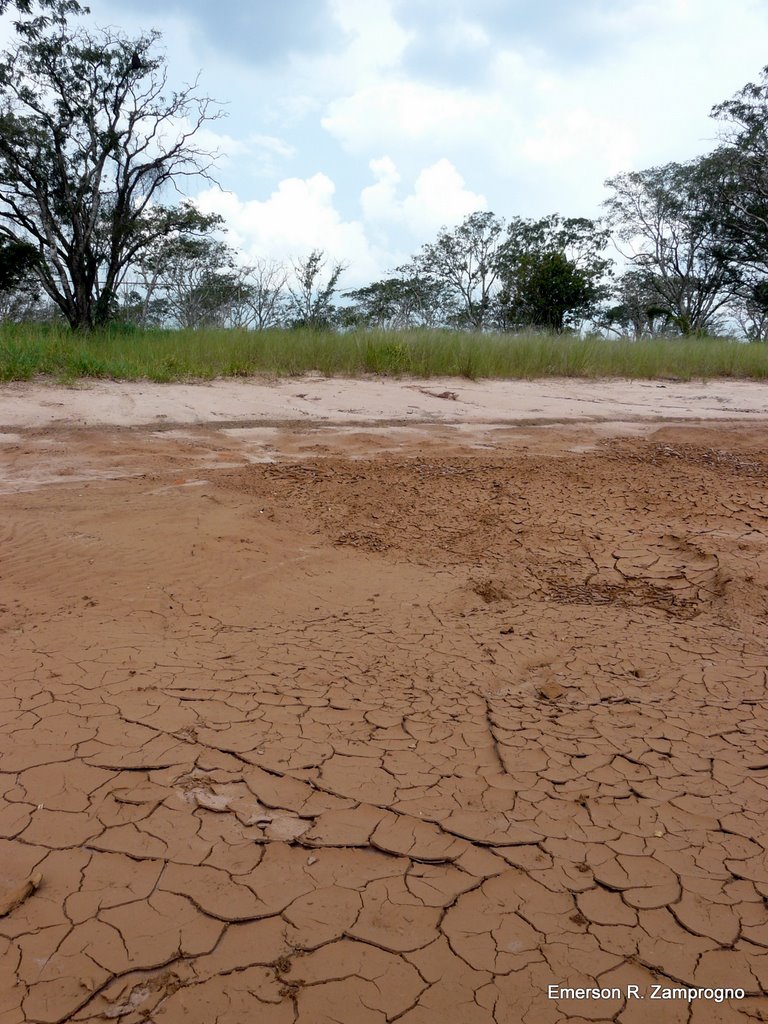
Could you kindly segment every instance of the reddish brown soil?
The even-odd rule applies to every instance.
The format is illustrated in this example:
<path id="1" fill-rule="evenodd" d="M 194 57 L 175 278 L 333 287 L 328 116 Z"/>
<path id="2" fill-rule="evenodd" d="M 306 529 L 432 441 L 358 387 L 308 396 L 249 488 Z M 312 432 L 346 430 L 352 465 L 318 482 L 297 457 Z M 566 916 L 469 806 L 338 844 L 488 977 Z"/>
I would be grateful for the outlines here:
<path id="1" fill-rule="evenodd" d="M 763 425 L 645 427 L 645 437 L 603 438 L 579 427 L 464 435 L 459 430 L 274 432 L 269 462 L 257 462 L 245 430 L 22 432 L 0 448 L 0 677 L 0 1021 L 176 1024 L 550 1024 L 595 1021 L 725 1024 L 768 1020 L 768 561 L 768 433 Z M 651 1000 L 652 985 L 744 988 L 745 999 Z M 549 999 L 549 986 L 638 989 L 647 998 Z"/>

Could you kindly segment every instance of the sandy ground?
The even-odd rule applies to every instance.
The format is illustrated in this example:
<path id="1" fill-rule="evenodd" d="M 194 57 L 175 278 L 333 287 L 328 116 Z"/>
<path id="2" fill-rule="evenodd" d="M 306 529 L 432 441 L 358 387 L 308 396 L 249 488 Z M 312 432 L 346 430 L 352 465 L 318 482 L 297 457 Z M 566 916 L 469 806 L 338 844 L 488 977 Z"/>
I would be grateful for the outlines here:
<path id="1" fill-rule="evenodd" d="M 768 1020 L 768 561 L 768 392 L 755 385 L 633 385 L 643 393 L 570 383 L 555 403 L 551 384 L 515 386 L 519 402 L 561 425 L 511 426 L 510 394 L 500 386 L 443 382 L 427 391 L 471 392 L 471 403 L 383 386 L 376 414 L 355 412 L 354 383 L 301 380 L 270 388 L 272 406 L 223 401 L 217 388 L 196 387 L 183 415 L 171 389 L 144 386 L 147 405 L 125 384 L 80 390 L 0 388 L 0 678 L 0 1021 L 4 1024 L 71 1021 L 170 1024 L 552 1024 L 594 1021 L 731 1024 Z M 743 999 L 661 998 L 680 987 L 744 989 Z M 279 424 L 314 387 L 334 396 L 311 404 L 306 427 Z M 718 396 L 743 409 L 741 422 L 653 422 L 720 416 Z M 386 409 L 407 399 L 419 409 L 410 423 L 388 424 Z M 604 998 L 560 998 L 559 987 L 608 989 Z M 53 394 L 55 426 L 38 418 Z M 178 425 L 157 430 L 157 409 Z"/>
<path id="2" fill-rule="evenodd" d="M 268 424 L 292 421 L 299 423 L 485 422 L 502 423 L 557 422 L 577 419 L 585 421 L 707 419 L 768 419 L 768 382 L 718 380 L 705 382 L 550 379 L 542 381 L 469 381 L 460 379 L 400 380 L 381 378 L 347 380 L 312 374 L 299 378 L 270 381 L 227 379 L 205 384 L 160 384 L 101 381 L 84 382 L 75 389 L 47 384 L 0 384 L 0 431 L 22 426 L 77 425 L 112 425 L 220 423 Z"/>

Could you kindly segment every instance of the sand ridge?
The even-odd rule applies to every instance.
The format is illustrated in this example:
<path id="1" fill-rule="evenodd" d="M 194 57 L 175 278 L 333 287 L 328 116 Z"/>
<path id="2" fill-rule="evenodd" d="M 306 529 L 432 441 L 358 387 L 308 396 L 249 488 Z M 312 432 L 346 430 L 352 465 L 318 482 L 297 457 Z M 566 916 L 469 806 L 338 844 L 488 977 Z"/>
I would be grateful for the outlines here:
<path id="1" fill-rule="evenodd" d="M 768 1015 L 768 701 L 766 690 L 768 447 L 763 424 L 639 425 L 615 435 L 598 425 L 522 430 L 481 424 L 468 431 L 440 424 L 413 428 L 113 430 L 26 431 L 1 445 L 0 629 L 3 635 L 0 764 L 0 1017 L 11 1024 L 52 1022 L 347 1024 L 486 1024 L 653 1020 L 708 1024 L 765 1020 Z M 631 999 L 550 999 L 551 984 L 580 987 L 729 986 L 746 990 L 739 1001 L 650 1002 Z"/>

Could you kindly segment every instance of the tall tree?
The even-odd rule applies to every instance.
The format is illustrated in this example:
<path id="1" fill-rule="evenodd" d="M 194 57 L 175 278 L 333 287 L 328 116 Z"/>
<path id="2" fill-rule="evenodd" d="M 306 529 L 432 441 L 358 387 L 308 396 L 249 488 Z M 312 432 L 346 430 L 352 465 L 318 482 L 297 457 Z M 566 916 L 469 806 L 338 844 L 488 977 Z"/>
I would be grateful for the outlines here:
<path id="1" fill-rule="evenodd" d="M 597 318 L 597 326 L 605 331 L 636 340 L 663 336 L 675 333 L 670 312 L 660 292 L 654 275 L 647 271 L 639 269 L 629 269 L 620 276 L 611 292 L 612 303 L 601 310 Z"/>
<path id="2" fill-rule="evenodd" d="M 762 70 L 760 82 L 746 84 L 733 98 L 714 107 L 711 115 L 722 123 L 721 138 L 723 144 L 711 159 L 711 165 L 718 173 L 721 192 L 721 213 L 731 241 L 735 246 L 735 258 L 744 266 L 762 275 L 768 274 L 768 66 Z"/>
<path id="3" fill-rule="evenodd" d="M 457 325 L 481 330 L 490 324 L 492 313 L 492 298 L 500 268 L 499 260 L 504 240 L 504 222 L 489 211 L 479 211 L 469 215 L 454 229 L 442 229 L 435 242 L 424 245 L 412 262 L 416 276 L 443 286 L 450 290 L 456 307 Z"/>
<path id="4" fill-rule="evenodd" d="M 147 245 L 132 267 L 132 273 L 136 275 L 129 298 L 132 319 L 141 324 L 159 324 L 189 328 L 224 325 L 228 320 L 231 308 L 243 296 L 242 273 L 236 265 L 236 253 L 216 235 L 223 230 L 223 219 L 218 214 L 201 214 L 191 202 L 185 202 L 177 209 L 153 208 L 151 218 L 163 220 L 170 215 L 174 221 L 173 228 Z"/>
<path id="5" fill-rule="evenodd" d="M 307 257 L 294 263 L 295 283 L 288 286 L 288 313 L 292 327 L 302 327 L 327 328 L 333 326 L 336 314 L 333 298 L 337 291 L 339 278 L 346 268 L 344 264 L 337 262 L 333 263 L 325 279 L 323 274 L 327 261 L 323 250 L 313 250 Z"/>
<path id="6" fill-rule="evenodd" d="M 358 289 L 345 292 L 345 296 L 352 300 L 351 310 L 359 323 L 365 326 L 396 330 L 402 330 L 417 327 L 434 327 L 447 323 L 455 324 L 456 312 L 449 287 L 443 282 L 420 277 L 413 266 L 405 266 L 399 269 L 404 276 L 387 278 Z"/>
<path id="7" fill-rule="evenodd" d="M 750 282 L 746 280 L 733 304 L 732 311 L 734 318 L 739 325 L 745 338 L 752 342 L 768 342 L 768 278 Z"/>
<path id="8" fill-rule="evenodd" d="M 504 329 L 535 326 L 559 333 L 594 314 L 598 303 L 607 293 L 605 281 L 611 261 L 604 256 L 609 232 L 587 218 L 562 218 L 557 214 L 538 219 L 515 218 L 509 225 L 506 240 L 499 258 L 499 277 L 501 285 L 495 304 L 497 324 Z"/>
<path id="9" fill-rule="evenodd" d="M 720 185 L 720 163 L 709 156 L 686 163 L 674 163 L 620 175 L 606 182 L 612 193 L 604 205 L 619 240 L 626 243 L 625 255 L 636 269 L 644 273 L 658 295 L 658 302 L 681 335 L 704 334 L 715 330 L 719 316 L 723 313 L 738 287 L 739 275 L 728 234 L 724 226 L 725 212 Z"/>
<path id="10" fill-rule="evenodd" d="M 175 215 L 169 208 L 161 218 L 151 214 L 160 191 L 189 175 L 208 175 L 213 156 L 196 145 L 193 138 L 204 123 L 218 116 L 209 99 L 197 97 L 195 84 L 166 95 L 165 60 L 152 51 L 160 36 L 155 31 L 133 38 L 108 30 L 92 33 L 58 24 L 51 31 L 25 39 L 17 49 L 0 57 L 0 238 L 36 245 L 39 255 L 38 273 L 43 287 L 74 329 L 87 330 L 106 323 L 114 312 L 117 290 L 133 260 L 158 237 L 174 229 Z"/>
<path id="11" fill-rule="evenodd" d="M 238 321 L 238 325 L 257 330 L 264 330 L 284 326 L 287 314 L 287 290 L 288 272 L 282 264 L 272 259 L 262 258 L 244 270 Z"/>

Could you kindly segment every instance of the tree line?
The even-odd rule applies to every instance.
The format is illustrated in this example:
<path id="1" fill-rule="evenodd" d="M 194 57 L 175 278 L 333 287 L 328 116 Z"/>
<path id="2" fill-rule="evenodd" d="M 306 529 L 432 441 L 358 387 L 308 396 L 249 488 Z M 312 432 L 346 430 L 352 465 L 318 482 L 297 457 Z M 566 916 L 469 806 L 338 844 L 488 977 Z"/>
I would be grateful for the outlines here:
<path id="1" fill-rule="evenodd" d="M 718 148 L 692 160 L 621 174 L 608 180 L 604 217 L 503 218 L 489 211 L 472 212 L 458 225 L 446 227 L 385 278 L 355 289 L 342 288 L 346 266 L 317 251 L 284 265 L 265 256 L 249 264 L 223 239 L 223 219 L 202 213 L 188 200 L 166 201 L 171 188 L 211 178 L 215 155 L 198 144 L 201 127 L 221 116 L 221 109 L 194 84 L 171 91 L 155 30 L 132 38 L 112 29 L 88 31 L 71 23 L 85 9 L 72 0 L 0 0 L 0 15 L 15 12 L 16 44 L 0 56 L 0 319 L 18 320 L 55 315 L 76 330 L 89 331 L 118 322 L 146 326 L 271 328 L 305 326 L 333 329 L 443 327 L 473 331 L 539 329 L 557 333 L 587 328 L 608 335 L 638 337 L 735 333 L 754 341 L 768 341 L 768 70 L 710 112 L 720 126 Z M 612 244 L 621 256 L 618 262 L 607 254 Z"/>

